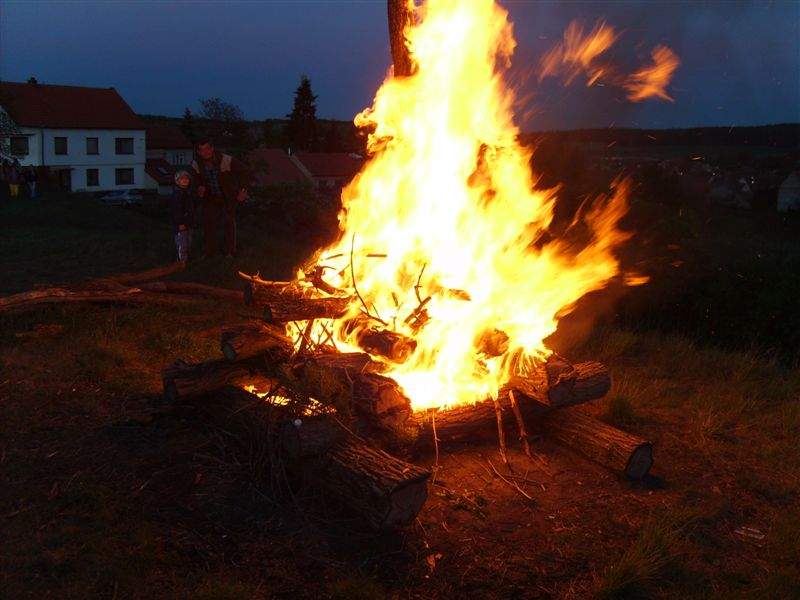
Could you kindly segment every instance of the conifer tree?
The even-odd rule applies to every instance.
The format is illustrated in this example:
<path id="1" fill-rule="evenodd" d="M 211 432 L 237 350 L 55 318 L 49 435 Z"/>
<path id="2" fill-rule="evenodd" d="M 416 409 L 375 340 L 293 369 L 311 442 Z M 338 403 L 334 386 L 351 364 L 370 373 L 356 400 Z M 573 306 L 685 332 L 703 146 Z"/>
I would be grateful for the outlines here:
<path id="1" fill-rule="evenodd" d="M 290 147 L 294 150 L 310 150 L 315 149 L 317 143 L 316 110 L 316 97 L 313 93 L 309 78 L 303 74 L 300 83 L 295 92 L 293 111 L 287 116 L 289 120 L 286 127 L 286 135 Z"/>

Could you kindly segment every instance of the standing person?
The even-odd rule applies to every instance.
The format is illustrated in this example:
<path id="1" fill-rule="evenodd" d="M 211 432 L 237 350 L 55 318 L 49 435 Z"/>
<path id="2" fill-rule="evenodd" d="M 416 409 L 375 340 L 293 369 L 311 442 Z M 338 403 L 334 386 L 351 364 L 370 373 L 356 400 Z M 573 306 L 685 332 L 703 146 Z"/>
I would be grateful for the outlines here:
<path id="1" fill-rule="evenodd" d="M 18 164 L 15 160 L 11 165 L 7 171 L 7 176 L 9 187 L 10 198 L 14 199 L 18 197 L 19 189 L 20 174 Z"/>
<path id="2" fill-rule="evenodd" d="M 201 138 L 197 145 L 197 158 L 191 164 L 197 180 L 197 192 L 203 203 L 203 226 L 205 238 L 205 256 L 210 257 L 217 253 L 220 221 L 224 230 L 224 254 L 231 259 L 236 252 L 236 209 L 239 203 L 244 202 L 248 196 L 247 188 L 250 178 L 249 171 L 241 162 L 229 155 L 217 151 L 208 138 Z"/>
<path id="3" fill-rule="evenodd" d="M 33 166 L 29 166 L 25 174 L 25 179 L 27 183 L 29 190 L 31 200 L 32 199 L 36 198 L 36 190 L 38 177 L 34 167 Z"/>
<path id="4" fill-rule="evenodd" d="M 175 184 L 170 202 L 178 261 L 184 265 L 187 261 L 192 239 L 192 230 L 195 226 L 194 209 L 195 202 L 191 189 L 191 179 L 188 171 L 182 170 L 175 174 Z"/>

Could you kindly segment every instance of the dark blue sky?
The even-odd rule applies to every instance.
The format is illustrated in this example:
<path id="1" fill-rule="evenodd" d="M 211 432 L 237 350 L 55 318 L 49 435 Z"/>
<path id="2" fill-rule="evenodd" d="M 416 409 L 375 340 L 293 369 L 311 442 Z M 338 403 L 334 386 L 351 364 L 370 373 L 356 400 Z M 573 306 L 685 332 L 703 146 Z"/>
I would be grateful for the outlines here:
<path id="1" fill-rule="evenodd" d="M 42 82 L 116 87 L 137 112 L 180 115 L 186 105 L 196 110 L 199 97 L 220 96 L 240 106 L 249 118 L 282 117 L 290 110 L 293 91 L 302 73 L 308 74 L 317 95 L 319 116 L 348 119 L 371 101 L 389 63 L 385 0 L 364 1 L 176 2 L 159 1 L 67 2 L 4 0 L 0 5 L 0 79 L 22 82 L 33 74 Z M 720 2 L 539 2 L 504 0 L 515 24 L 518 46 L 512 78 L 520 80 L 543 52 L 559 39 L 569 21 L 578 17 L 590 25 L 600 17 L 624 33 L 614 50 L 616 61 L 633 63 L 644 61 L 655 43 L 671 46 L 683 60 L 670 88 L 675 104 L 652 100 L 635 105 L 623 101 L 623 93 L 609 88 L 563 87 L 552 82 L 524 89 L 534 97 L 519 113 L 535 109 L 526 129 L 620 126 L 662 127 L 800 122 L 800 1 Z"/>

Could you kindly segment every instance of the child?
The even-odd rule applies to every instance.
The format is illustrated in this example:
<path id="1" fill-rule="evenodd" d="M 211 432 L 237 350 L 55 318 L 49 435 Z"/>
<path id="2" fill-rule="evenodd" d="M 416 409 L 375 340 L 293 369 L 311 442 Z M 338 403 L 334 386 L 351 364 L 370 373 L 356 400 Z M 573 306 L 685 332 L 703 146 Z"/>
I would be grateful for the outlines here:
<path id="1" fill-rule="evenodd" d="M 189 173 L 183 169 L 175 174 L 175 186 L 171 198 L 171 210 L 179 262 L 185 265 L 188 258 L 194 224 L 194 199 L 190 188 L 191 180 Z"/>

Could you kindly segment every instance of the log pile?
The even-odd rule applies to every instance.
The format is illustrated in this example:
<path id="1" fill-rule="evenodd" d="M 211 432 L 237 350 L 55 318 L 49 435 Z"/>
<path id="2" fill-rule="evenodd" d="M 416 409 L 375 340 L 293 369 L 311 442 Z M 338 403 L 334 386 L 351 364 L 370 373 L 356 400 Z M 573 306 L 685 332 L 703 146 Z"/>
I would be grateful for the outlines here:
<path id="1" fill-rule="evenodd" d="M 232 385 L 268 395 L 264 402 L 278 402 L 275 444 L 289 465 L 377 529 L 400 527 L 411 523 L 425 502 L 430 471 L 387 452 L 406 457 L 447 444 L 498 440 L 504 454 L 506 432 L 517 432 L 525 451 L 530 454 L 529 431 L 545 437 L 631 479 L 645 478 L 653 462 L 651 443 L 588 416 L 578 406 L 603 397 L 612 385 L 608 369 L 597 361 L 573 364 L 555 355 L 519 370 L 500 391 L 499 395 L 474 404 L 417 413 L 400 385 L 386 375 L 387 363 L 405 361 L 416 350 L 414 339 L 393 331 L 365 313 L 339 324 L 363 352 L 340 352 L 331 344 L 314 344 L 306 338 L 315 320 L 340 317 L 352 310 L 353 299 L 328 286 L 317 272 L 312 285 L 269 281 L 245 275 L 244 301 L 257 308 L 263 317 L 224 329 L 220 339 L 221 358 L 197 364 L 176 363 L 164 371 L 164 396 L 171 402 L 212 394 Z M 483 342 L 488 352 L 508 348 L 505 333 L 494 331 Z M 301 332 L 292 340 L 285 331 Z M 333 295 L 323 296 L 321 289 L 328 289 Z"/>

